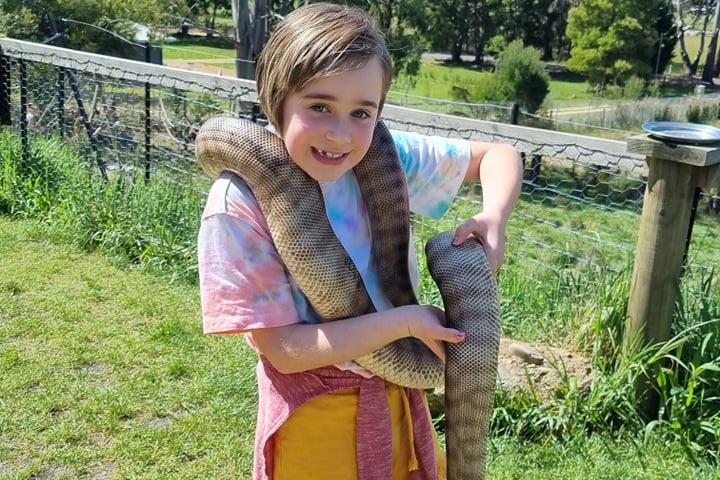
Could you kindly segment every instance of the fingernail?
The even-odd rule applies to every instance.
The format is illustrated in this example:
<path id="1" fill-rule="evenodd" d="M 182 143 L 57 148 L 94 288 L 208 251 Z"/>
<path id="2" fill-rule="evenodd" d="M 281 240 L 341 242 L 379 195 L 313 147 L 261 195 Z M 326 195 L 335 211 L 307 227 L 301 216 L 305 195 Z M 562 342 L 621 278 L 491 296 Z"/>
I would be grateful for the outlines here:
<path id="1" fill-rule="evenodd" d="M 458 245 L 459 243 L 459 239 L 456 237 L 455 236 L 452 240 L 451 244 L 454 245 Z"/>
<path id="2" fill-rule="evenodd" d="M 465 337 L 465 333 L 463 332 L 459 332 L 457 333 L 456 334 L 456 338 L 460 339 L 458 340 L 463 340 Z"/>

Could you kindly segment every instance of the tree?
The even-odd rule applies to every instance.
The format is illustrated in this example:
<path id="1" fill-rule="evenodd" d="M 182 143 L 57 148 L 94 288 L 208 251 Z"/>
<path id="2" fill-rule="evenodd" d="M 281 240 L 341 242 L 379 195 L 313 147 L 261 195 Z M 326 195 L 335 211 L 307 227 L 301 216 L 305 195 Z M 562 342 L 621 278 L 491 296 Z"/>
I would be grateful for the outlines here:
<path id="1" fill-rule="evenodd" d="M 433 50 L 450 52 L 452 63 L 461 63 L 463 50 L 467 47 L 469 33 L 471 26 L 470 12 L 467 0 L 458 1 L 452 0 L 440 0 L 430 3 L 426 6 L 427 16 L 427 26 L 424 33 Z"/>
<path id="2" fill-rule="evenodd" d="M 684 73 L 687 75 L 695 75 L 697 71 L 700 59 L 704 51 L 706 34 L 712 9 L 714 2 L 710 0 L 677 0 L 675 3 L 675 20 L 677 25 L 680 54 L 683 66 Z M 685 32 L 692 30 L 700 32 L 700 45 L 695 57 L 691 60 L 685 45 Z"/>
<path id="3" fill-rule="evenodd" d="M 265 44 L 269 12 L 267 0 L 231 0 L 233 23 L 235 27 L 236 75 L 239 78 L 254 79 L 255 67 L 255 60 Z"/>
<path id="4" fill-rule="evenodd" d="M 705 66 L 704 67 L 702 77 L 702 81 L 709 84 L 713 84 L 713 79 L 716 75 L 716 64 L 715 59 L 718 45 L 718 36 L 720 32 L 720 2 L 716 2 L 715 8 L 713 33 L 711 39 L 708 49 Z"/>
<path id="5" fill-rule="evenodd" d="M 461 63 L 462 59 L 461 55 L 467 51 L 473 53 L 475 57 L 474 61 L 475 65 L 482 65 L 484 61 L 485 47 L 496 33 L 505 13 L 502 7 L 502 0 L 443 0 L 426 3 L 426 11 L 428 24 L 423 33 L 433 49 L 443 51 L 450 51 L 452 63 Z"/>
<path id="6" fill-rule="evenodd" d="M 554 51 L 559 54 L 566 46 L 564 37 L 567 24 L 568 12 L 570 8 L 570 0 L 504 0 L 505 9 L 508 13 L 501 26 L 501 33 L 507 43 L 520 38 L 525 45 L 539 48 L 542 52 L 542 59 L 548 61 L 554 58 Z"/>
<path id="7" fill-rule="evenodd" d="M 535 113 L 541 106 L 549 92 L 550 78 L 541 59 L 542 54 L 540 50 L 532 47 L 525 47 L 520 39 L 509 43 L 505 50 L 499 54 L 494 75 L 498 84 L 498 89 L 504 100 L 512 101 L 519 104 L 522 109 L 530 113 Z"/>
<path id="8" fill-rule="evenodd" d="M 639 8 L 635 0 L 580 0 L 579 6 L 570 9 L 567 30 L 567 35 L 573 45 L 567 65 L 572 70 L 588 74 L 589 82 L 604 88 L 607 83 L 620 84 L 633 76 L 648 77 L 655 67 L 651 61 L 659 35 L 657 17 L 661 0 L 645 0 L 644 8 Z"/>
<path id="9" fill-rule="evenodd" d="M 189 13 L 189 20 L 195 24 L 201 23 L 208 37 L 213 37 L 216 33 L 216 21 L 218 12 L 231 11 L 231 0 L 186 0 Z"/>
<path id="10" fill-rule="evenodd" d="M 654 52 L 656 52 L 654 59 L 654 73 L 658 75 L 662 74 L 666 69 L 673 57 L 678 40 L 678 28 L 675 22 L 674 9 L 672 0 L 666 0 L 660 3 L 656 28 L 659 36 L 654 48 Z"/>
<path id="11" fill-rule="evenodd" d="M 63 42 L 64 46 L 81 50 L 112 55 L 125 55 L 136 48 L 132 45 L 137 29 L 137 23 L 151 25 L 158 24 L 163 17 L 169 14 L 183 14 L 171 0 L 146 0 L 142 2 L 131 0 L 121 0 L 110 2 L 99 0 L 45 0 L 41 2 L 30 0 L 7 0 L 0 3 L 0 32 L 12 37 L 27 40 L 41 42 L 54 38 Z M 55 34 L 64 29 L 64 34 L 60 38 Z"/>
<path id="12" fill-rule="evenodd" d="M 377 26 L 385 35 L 392 58 L 393 68 L 396 75 L 403 74 L 411 78 L 418 74 L 420 67 L 422 53 L 426 50 L 426 46 L 421 37 L 416 34 L 425 27 L 425 19 L 424 2 L 420 0 L 368 0 L 370 5 L 369 12 L 377 20 Z M 364 0 L 362 3 L 367 4 Z"/>
<path id="13" fill-rule="evenodd" d="M 479 66 L 484 65 L 485 51 L 485 47 L 490 40 L 497 32 L 502 18 L 502 0 L 477 0 L 470 3 L 470 12 L 472 15 L 472 31 L 471 40 L 475 57 L 474 63 Z"/>

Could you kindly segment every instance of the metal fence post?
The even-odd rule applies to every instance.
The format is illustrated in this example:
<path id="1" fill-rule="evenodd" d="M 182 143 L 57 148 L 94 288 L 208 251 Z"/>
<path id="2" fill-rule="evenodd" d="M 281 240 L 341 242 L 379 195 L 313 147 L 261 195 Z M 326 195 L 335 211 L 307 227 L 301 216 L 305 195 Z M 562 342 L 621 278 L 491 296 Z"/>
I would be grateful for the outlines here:
<path id="1" fill-rule="evenodd" d="M 145 149 L 145 179 L 147 182 L 150 178 L 151 168 L 151 84 L 147 81 L 145 84 L 145 121 L 144 125 L 145 131 L 144 145 Z M 151 55 L 151 46 L 150 42 L 145 42 L 145 61 L 150 64 L 152 60 Z"/>
<path id="2" fill-rule="evenodd" d="M 535 154 L 532 155 L 529 168 L 525 163 L 526 157 L 525 151 L 521 153 L 524 166 L 530 171 L 530 177 L 528 181 L 530 185 L 530 192 L 534 192 L 539 186 L 539 178 L 541 169 L 542 159 L 541 155 Z M 510 123 L 514 125 L 519 125 L 519 120 L 521 111 L 518 103 L 514 103 L 512 107 L 511 114 Z"/>
<path id="3" fill-rule="evenodd" d="M 10 58 L 4 55 L 2 50 L 0 47 L 0 125 L 12 125 L 11 106 L 10 83 Z"/>
<path id="4" fill-rule="evenodd" d="M 29 150 L 28 118 L 28 86 L 27 67 L 25 61 L 21 59 L 18 61 L 20 69 L 20 122 L 21 144 L 21 156 L 23 164 L 27 164 L 29 160 L 30 148 Z"/>
<path id="5" fill-rule="evenodd" d="M 65 69 L 58 67 L 57 86 L 57 117 L 59 134 L 61 139 L 65 137 L 65 117 L 64 113 L 66 93 L 65 92 Z M 65 39 L 64 35 L 66 27 L 65 21 L 61 19 L 54 24 L 57 31 L 55 32 L 59 35 L 55 43 L 57 46 L 64 47 L 65 45 Z"/>
<path id="6" fill-rule="evenodd" d="M 692 212 L 696 199 L 697 188 L 705 185 L 720 169 L 720 147 L 683 145 L 656 140 L 647 135 L 639 135 L 630 138 L 627 143 L 627 152 L 644 155 L 649 169 L 628 303 L 624 344 L 625 352 L 631 354 L 646 346 L 669 340 L 677 295 L 686 256 L 687 237 L 691 231 Z M 657 399 L 650 387 L 651 378 L 644 378 L 638 386 L 639 398 L 643 399 L 642 409 L 649 417 L 657 414 Z"/>
<path id="7" fill-rule="evenodd" d="M 512 107 L 511 112 L 510 123 L 513 125 L 518 125 L 519 123 L 520 107 L 518 103 L 514 103 Z"/>

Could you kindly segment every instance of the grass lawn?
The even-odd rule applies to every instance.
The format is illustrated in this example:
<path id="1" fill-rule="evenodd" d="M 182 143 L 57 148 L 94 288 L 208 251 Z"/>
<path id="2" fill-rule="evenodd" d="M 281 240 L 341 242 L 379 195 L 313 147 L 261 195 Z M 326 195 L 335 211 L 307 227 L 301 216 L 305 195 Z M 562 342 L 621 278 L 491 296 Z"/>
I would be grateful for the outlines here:
<path id="1" fill-rule="evenodd" d="M 11 222 L 0 216 L 0 399 L 0 479 L 58 478 L 213 479 L 246 477 L 251 465 L 251 448 L 254 430 L 255 391 L 252 355 L 240 337 L 205 337 L 201 334 L 198 288 L 171 285 L 160 279 L 115 268 L 105 259 L 57 244 L 45 239 L 42 228 L 30 222 Z"/>
<path id="2" fill-rule="evenodd" d="M 208 337 L 201 334 L 197 287 L 170 284 L 161 278 L 115 267 L 105 258 L 53 242 L 39 223 L 0 218 L 0 378 L 0 479 L 16 480 L 36 478 L 141 479 L 248 479 L 250 475 L 255 413 L 254 355 L 238 336 Z M 649 479 L 665 478 L 699 480 L 718 478 L 718 473 L 710 464 L 693 464 L 678 448 L 654 441 L 651 433 L 646 440 L 634 438 L 619 440 L 595 436 L 530 443 L 508 438 L 492 438 L 487 477 L 494 479 Z"/>
<path id="3" fill-rule="evenodd" d="M 163 60 L 223 60 L 233 62 L 235 54 L 232 44 L 227 41 L 218 38 L 212 39 L 203 38 L 193 38 L 183 39 L 168 43 L 163 45 Z"/>
<path id="4" fill-rule="evenodd" d="M 491 74 L 468 65 L 448 65 L 434 59 L 426 59 L 422 64 L 419 74 L 411 82 L 401 77 L 397 78 L 388 96 L 389 100 L 399 104 L 445 113 L 451 113 L 452 108 L 442 105 L 434 105 L 410 97 L 422 97 L 428 99 L 447 100 L 458 99 L 452 94 L 453 87 L 460 87 L 472 92 L 472 86 L 482 82 L 484 77 Z M 218 68 L 233 68 L 234 49 L 230 42 L 218 38 L 208 39 L 204 37 L 191 37 L 163 45 L 163 59 L 168 60 L 204 60 Z M 550 91 L 546 99 L 546 104 L 550 109 L 586 105 L 606 101 L 601 97 L 597 97 L 583 76 L 567 72 L 559 73 L 551 72 Z M 683 96 L 692 92 L 694 87 L 670 85 L 662 87 L 661 95 L 666 97 Z M 699 36 L 686 35 L 686 47 L 692 58 L 699 47 Z M 667 73 L 681 74 L 679 45 Z"/>

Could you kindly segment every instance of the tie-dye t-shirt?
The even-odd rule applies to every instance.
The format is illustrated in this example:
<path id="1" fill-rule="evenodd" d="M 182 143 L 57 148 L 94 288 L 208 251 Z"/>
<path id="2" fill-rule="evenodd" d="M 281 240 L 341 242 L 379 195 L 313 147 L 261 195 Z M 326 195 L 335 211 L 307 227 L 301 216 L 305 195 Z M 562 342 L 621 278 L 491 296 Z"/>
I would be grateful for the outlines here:
<path id="1" fill-rule="evenodd" d="M 213 183 L 206 203 L 198 238 L 198 254 L 203 325 L 204 332 L 209 334 L 238 333 L 260 328 L 277 327 L 300 322 L 317 322 L 312 309 L 286 270 L 275 248 L 266 222 L 250 190 L 237 176 L 225 173 Z M 433 218 L 440 218 L 446 211 L 457 193 L 465 175 L 470 157 L 469 143 L 465 141 L 393 131 L 393 136 L 407 179 L 411 211 Z M 365 206 L 354 174 L 349 172 L 336 181 L 321 184 L 330 224 L 356 265 L 374 304 L 380 311 L 391 306 L 379 288 L 379 283 L 370 255 L 370 231 Z M 411 272 L 417 285 L 417 271 L 415 255 L 411 254 Z"/>

